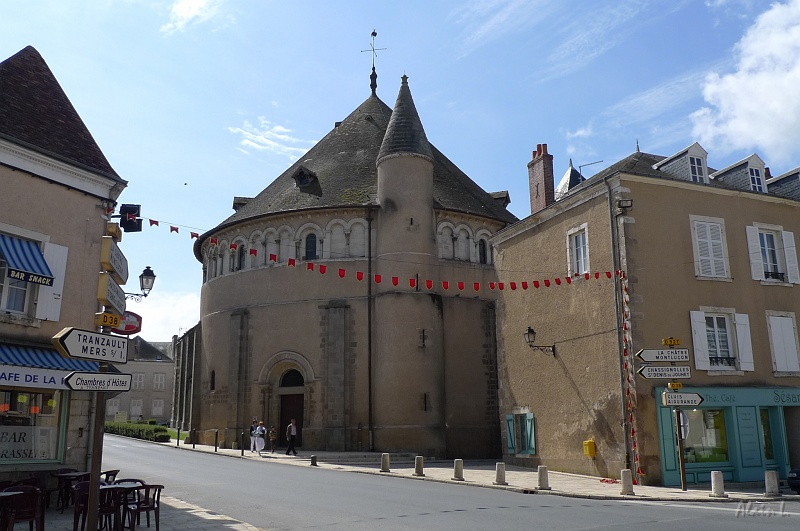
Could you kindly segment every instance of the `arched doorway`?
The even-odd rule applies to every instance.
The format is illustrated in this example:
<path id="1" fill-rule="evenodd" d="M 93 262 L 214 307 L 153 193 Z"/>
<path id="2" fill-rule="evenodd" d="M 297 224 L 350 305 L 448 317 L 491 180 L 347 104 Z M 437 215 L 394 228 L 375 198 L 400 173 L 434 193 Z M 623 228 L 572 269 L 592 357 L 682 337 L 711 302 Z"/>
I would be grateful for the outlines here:
<path id="1" fill-rule="evenodd" d="M 286 372 L 281 378 L 279 386 L 280 400 L 280 416 L 281 428 L 279 431 L 281 446 L 288 446 L 288 441 L 286 435 L 286 428 L 294 417 L 296 421 L 297 429 L 296 447 L 302 447 L 302 437 L 304 402 L 304 379 L 302 375 L 299 371 L 293 369 Z"/>

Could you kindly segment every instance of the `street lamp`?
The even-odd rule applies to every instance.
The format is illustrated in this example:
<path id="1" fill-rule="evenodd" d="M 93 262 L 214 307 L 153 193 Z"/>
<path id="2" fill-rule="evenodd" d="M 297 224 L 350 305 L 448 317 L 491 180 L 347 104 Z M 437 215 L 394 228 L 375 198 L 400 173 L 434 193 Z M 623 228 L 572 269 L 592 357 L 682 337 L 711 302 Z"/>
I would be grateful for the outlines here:
<path id="1" fill-rule="evenodd" d="M 147 265 L 139 277 L 141 293 L 137 294 L 125 292 L 126 299 L 132 299 L 137 302 L 141 302 L 142 298 L 146 298 L 153 287 L 156 277 L 155 273 L 151 270 L 150 266 Z"/>
<path id="2" fill-rule="evenodd" d="M 523 336 L 526 343 L 532 350 L 551 354 L 555 357 L 555 345 L 546 345 L 548 346 L 535 345 L 536 332 L 532 327 L 528 326 L 526 331 L 524 332 Z"/>

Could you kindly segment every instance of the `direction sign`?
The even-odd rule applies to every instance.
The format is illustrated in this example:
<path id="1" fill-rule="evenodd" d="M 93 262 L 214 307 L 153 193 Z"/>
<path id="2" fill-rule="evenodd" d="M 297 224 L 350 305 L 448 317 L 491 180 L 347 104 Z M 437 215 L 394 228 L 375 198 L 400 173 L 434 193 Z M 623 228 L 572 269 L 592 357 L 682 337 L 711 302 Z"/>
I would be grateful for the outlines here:
<path id="1" fill-rule="evenodd" d="M 681 341 L 677 338 L 669 337 L 670 338 L 666 338 L 662 339 L 662 345 L 667 346 L 676 346 L 680 345 Z"/>
<path id="2" fill-rule="evenodd" d="M 642 349 L 637 352 L 636 356 L 643 361 L 648 362 L 668 362 L 689 361 L 689 349 L 681 349 L 669 348 L 667 349 Z"/>
<path id="3" fill-rule="evenodd" d="M 64 378 L 64 382 L 70 389 L 78 391 L 129 391 L 131 386 L 132 374 L 99 373 L 73 372 Z"/>
<path id="4" fill-rule="evenodd" d="M 53 336 L 52 342 L 58 351 L 65 357 L 80 358 L 117 363 L 127 363 L 128 339 L 121 337 L 68 327 Z"/>
<path id="5" fill-rule="evenodd" d="M 695 407 L 700 405 L 705 400 L 702 396 L 696 393 L 662 392 L 662 404 L 665 406 L 684 406 Z"/>
<path id="6" fill-rule="evenodd" d="M 659 366 L 647 365 L 639 368 L 637 372 L 646 379 L 686 379 L 691 378 L 691 368 L 688 366 Z"/>

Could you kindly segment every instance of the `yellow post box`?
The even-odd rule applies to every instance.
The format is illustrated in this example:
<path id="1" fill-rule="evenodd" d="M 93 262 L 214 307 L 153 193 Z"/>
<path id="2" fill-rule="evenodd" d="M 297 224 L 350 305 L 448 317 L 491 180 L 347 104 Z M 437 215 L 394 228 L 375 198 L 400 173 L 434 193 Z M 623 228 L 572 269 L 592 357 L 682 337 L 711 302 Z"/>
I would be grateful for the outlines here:
<path id="1" fill-rule="evenodd" d="M 596 454 L 596 448 L 595 441 L 592 439 L 583 442 L 583 449 L 584 455 L 593 459 L 595 458 Z"/>

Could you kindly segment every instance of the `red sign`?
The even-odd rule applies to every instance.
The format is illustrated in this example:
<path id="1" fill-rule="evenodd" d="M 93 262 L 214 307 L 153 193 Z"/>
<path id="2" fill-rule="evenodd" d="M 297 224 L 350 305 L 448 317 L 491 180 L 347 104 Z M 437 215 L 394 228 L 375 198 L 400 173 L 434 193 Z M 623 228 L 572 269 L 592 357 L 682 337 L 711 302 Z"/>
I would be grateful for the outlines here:
<path id="1" fill-rule="evenodd" d="M 142 317 L 135 313 L 128 311 L 126 311 L 121 318 L 119 328 L 111 328 L 111 332 L 122 335 L 132 335 L 140 332 L 142 328 Z"/>

